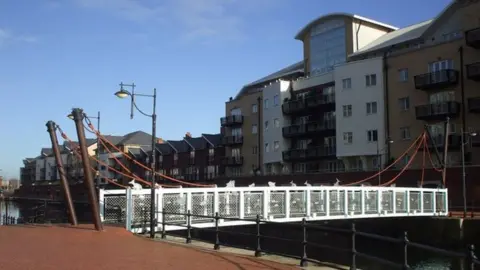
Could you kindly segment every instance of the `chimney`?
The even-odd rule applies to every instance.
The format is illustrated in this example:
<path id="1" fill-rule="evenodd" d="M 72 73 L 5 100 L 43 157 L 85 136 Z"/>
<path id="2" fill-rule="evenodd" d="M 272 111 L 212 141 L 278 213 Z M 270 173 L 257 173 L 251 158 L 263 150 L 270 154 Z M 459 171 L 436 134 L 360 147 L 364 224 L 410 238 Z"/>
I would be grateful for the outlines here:
<path id="1" fill-rule="evenodd" d="M 190 132 L 186 132 L 185 137 L 187 138 L 191 138 L 192 136 Z"/>
<path id="2" fill-rule="evenodd" d="M 164 143 L 164 140 L 162 138 L 158 138 L 157 141 L 158 144 L 160 144 Z"/>

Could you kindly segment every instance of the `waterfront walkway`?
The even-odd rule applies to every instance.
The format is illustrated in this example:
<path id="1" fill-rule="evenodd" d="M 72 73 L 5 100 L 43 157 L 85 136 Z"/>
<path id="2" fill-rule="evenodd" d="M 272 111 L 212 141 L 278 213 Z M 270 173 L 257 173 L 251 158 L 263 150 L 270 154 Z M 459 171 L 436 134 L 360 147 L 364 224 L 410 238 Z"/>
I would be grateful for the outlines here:
<path id="1" fill-rule="evenodd" d="M 24 270 L 33 269 L 37 270 L 64 269 L 68 270 L 87 269 L 107 270 L 136 269 L 183 269 L 233 269 L 257 270 L 264 269 L 272 270 L 299 269 L 292 265 L 285 265 L 252 257 L 210 251 L 181 246 L 158 241 L 154 241 L 131 234 L 122 228 L 112 227 L 105 227 L 105 232 L 95 232 L 92 225 L 75 227 L 63 226 L 31 225 L 17 225 L 15 226 L 0 226 L 0 269 L 17 270 Z"/>

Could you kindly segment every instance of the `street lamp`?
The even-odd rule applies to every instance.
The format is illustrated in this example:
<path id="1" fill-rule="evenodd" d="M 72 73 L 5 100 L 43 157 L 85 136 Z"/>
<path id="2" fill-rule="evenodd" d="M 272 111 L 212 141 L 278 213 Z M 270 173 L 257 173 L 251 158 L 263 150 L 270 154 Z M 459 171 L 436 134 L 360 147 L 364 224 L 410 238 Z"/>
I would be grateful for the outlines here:
<path id="1" fill-rule="evenodd" d="M 394 142 L 394 141 L 389 138 L 387 138 L 383 146 L 384 146 L 381 150 L 380 147 L 378 139 L 377 141 L 377 158 L 378 176 L 378 183 L 379 187 L 381 183 L 381 172 L 380 174 L 382 167 L 382 158 L 380 154 L 380 152 L 383 152 L 388 146 Z"/>
<path id="2" fill-rule="evenodd" d="M 156 88 L 153 89 L 153 95 L 139 94 L 135 92 L 135 84 L 126 84 L 120 83 L 120 90 L 115 93 L 116 96 L 123 99 L 129 96 L 131 97 L 131 114 L 130 116 L 133 120 L 134 112 L 134 108 L 139 112 L 144 115 L 152 118 L 152 138 L 151 142 L 152 146 L 151 163 L 151 186 L 150 209 L 150 237 L 153 238 L 155 237 L 155 225 L 156 221 L 155 216 L 155 188 L 156 184 L 155 177 L 156 168 L 155 167 L 156 159 L 155 155 L 156 133 Z M 135 96 L 149 97 L 153 98 L 153 110 L 152 114 L 148 114 L 139 109 L 135 102 Z M 131 93 L 123 88 L 126 87 L 131 87 Z"/>
<path id="3" fill-rule="evenodd" d="M 462 190 L 463 200 L 463 206 L 464 218 L 466 218 L 467 214 L 467 210 L 466 191 L 466 180 L 465 159 L 465 145 L 469 143 L 470 142 L 470 138 L 474 137 L 478 134 L 475 132 L 464 132 L 463 128 L 461 128 L 461 149 L 462 169 L 462 184 L 463 192 Z M 463 137 L 468 134 L 467 140 L 464 142 L 465 138 Z"/>
<path id="4" fill-rule="evenodd" d="M 98 161 L 100 158 L 99 149 L 98 151 L 100 144 L 100 139 L 98 135 L 97 136 L 97 149 L 96 153 L 97 163 L 97 171 L 100 172 L 100 165 Z M 84 117 L 87 118 L 87 117 L 90 118 L 97 119 L 97 125 L 96 129 L 99 133 L 100 131 L 100 111 L 97 112 L 97 117 L 91 116 L 87 116 L 84 112 Z M 100 184 L 100 180 L 101 176 L 102 175 L 96 174 L 97 184 L 98 185 Z M 74 118 L 73 114 L 71 113 L 67 115 L 68 118 L 73 120 Z"/>

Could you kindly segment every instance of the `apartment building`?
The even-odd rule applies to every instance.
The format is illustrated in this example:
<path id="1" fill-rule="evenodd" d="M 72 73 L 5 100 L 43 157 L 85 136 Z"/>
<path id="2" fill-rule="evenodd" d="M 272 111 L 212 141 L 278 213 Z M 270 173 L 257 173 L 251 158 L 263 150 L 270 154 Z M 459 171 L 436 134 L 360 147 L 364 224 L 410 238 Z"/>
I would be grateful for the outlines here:
<path id="1" fill-rule="evenodd" d="M 263 99 L 263 90 L 272 84 L 276 84 L 279 79 L 289 80 L 297 78 L 303 75 L 303 62 L 298 62 L 249 84 L 244 86 L 234 98 L 230 98 L 226 105 L 226 116 L 221 118 L 221 122 L 223 137 L 222 143 L 226 148 L 226 155 L 222 162 L 226 167 L 226 172 L 227 176 L 239 176 L 261 174 L 264 166 L 263 157 L 264 148 L 263 137 L 265 126 L 263 118 L 263 110 L 265 106 L 270 106 L 274 101 L 269 98 Z"/>
<path id="2" fill-rule="evenodd" d="M 449 150 L 448 161 L 450 165 L 460 165 L 461 132 L 469 139 L 469 133 L 480 128 L 478 117 L 480 96 L 478 92 L 480 76 L 480 3 L 473 1 L 452 1 L 438 16 L 433 19 L 410 26 L 385 35 L 356 53 L 352 54 L 350 58 L 354 60 L 383 56 L 387 70 L 384 75 L 386 86 L 386 127 L 393 142 L 390 147 L 392 158 L 397 158 L 427 126 L 438 150 L 442 151 L 445 137 L 444 120 L 450 117 Z M 466 162 L 480 163 L 480 157 L 475 138 L 471 138 L 466 142 Z M 407 155 L 403 160 L 403 164 L 407 163 L 411 156 Z M 434 149 L 431 141 L 429 147 Z M 422 162 L 417 158 L 416 163 Z"/>
<path id="3" fill-rule="evenodd" d="M 29 186 L 33 183 L 35 182 L 36 170 L 36 165 L 37 159 L 35 158 L 27 158 L 23 160 L 23 162 L 24 166 L 20 168 L 20 183 L 23 185 Z"/>

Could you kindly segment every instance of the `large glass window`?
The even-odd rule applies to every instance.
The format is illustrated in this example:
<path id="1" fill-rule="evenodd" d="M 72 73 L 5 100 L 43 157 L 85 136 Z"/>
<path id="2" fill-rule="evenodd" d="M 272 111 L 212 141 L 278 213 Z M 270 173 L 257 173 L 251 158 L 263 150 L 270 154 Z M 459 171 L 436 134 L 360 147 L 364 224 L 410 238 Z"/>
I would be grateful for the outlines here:
<path id="1" fill-rule="evenodd" d="M 333 69 L 335 65 L 346 62 L 345 24 L 343 20 L 333 20 L 318 24 L 312 28 L 310 39 L 310 68 L 311 74 L 318 74 L 327 72 Z"/>

